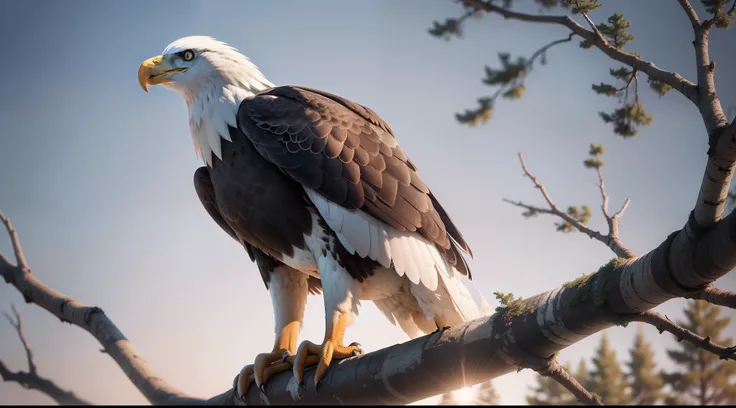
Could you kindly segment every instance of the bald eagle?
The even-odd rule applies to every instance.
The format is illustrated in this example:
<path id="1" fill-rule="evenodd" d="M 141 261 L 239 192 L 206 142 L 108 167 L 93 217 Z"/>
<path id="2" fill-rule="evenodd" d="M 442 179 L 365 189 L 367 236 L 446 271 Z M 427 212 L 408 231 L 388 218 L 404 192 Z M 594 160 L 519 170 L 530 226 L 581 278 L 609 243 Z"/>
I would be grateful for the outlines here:
<path id="1" fill-rule="evenodd" d="M 194 172 L 195 189 L 202 204 L 213 220 L 245 249 L 257 266 L 272 299 L 275 324 L 275 340 L 272 352 L 262 353 L 240 373 L 237 390 L 241 396 L 253 380 L 262 391 L 268 377 L 290 368 L 303 387 L 303 367 L 317 364 L 314 380 L 318 387 L 333 359 L 345 358 L 363 352 L 359 343 L 344 344 L 344 332 L 356 317 L 361 299 L 373 301 L 379 310 L 411 338 L 482 316 L 482 311 L 460 279 L 462 275 L 472 278 L 462 253 L 473 254 L 462 235 L 402 149 L 390 127 L 373 110 L 342 97 L 324 91 L 297 86 L 274 86 L 249 59 L 232 47 L 211 37 L 197 36 L 178 39 L 166 47 L 162 54 L 144 61 L 137 72 L 140 85 L 146 93 L 150 85 L 160 84 L 182 95 L 188 108 L 190 129 L 196 153 L 205 164 Z M 323 294 L 325 313 L 325 335 L 320 345 L 305 340 L 296 348 L 308 294 Z"/>

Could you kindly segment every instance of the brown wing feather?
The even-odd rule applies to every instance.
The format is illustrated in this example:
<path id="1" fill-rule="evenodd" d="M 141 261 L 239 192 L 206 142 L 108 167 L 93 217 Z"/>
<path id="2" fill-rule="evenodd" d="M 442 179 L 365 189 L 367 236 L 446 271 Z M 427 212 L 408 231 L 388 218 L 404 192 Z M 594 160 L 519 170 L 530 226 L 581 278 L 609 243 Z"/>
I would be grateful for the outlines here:
<path id="1" fill-rule="evenodd" d="M 416 167 L 404 153 L 389 126 L 370 109 L 341 97 L 319 90 L 297 87 L 283 86 L 270 89 L 243 101 L 238 112 L 238 126 L 253 143 L 257 151 L 295 181 L 320 193 L 328 199 L 348 209 L 360 209 L 400 231 L 417 231 L 435 244 L 446 259 L 462 273 L 469 275 L 468 267 L 459 250 L 470 253 L 470 249 L 457 228 L 418 174 Z"/>
<path id="2" fill-rule="evenodd" d="M 219 209 L 209 172 L 206 167 L 199 167 L 194 174 L 194 184 L 196 192 L 204 208 L 214 221 L 227 233 L 235 240 L 243 245 L 251 260 L 256 263 L 263 281 L 267 289 L 269 284 L 272 270 L 283 263 L 275 259 L 256 247 L 238 237 L 235 231 L 226 221 Z M 311 275 L 308 279 L 308 289 L 311 294 L 319 294 L 322 290 L 321 281 Z"/>

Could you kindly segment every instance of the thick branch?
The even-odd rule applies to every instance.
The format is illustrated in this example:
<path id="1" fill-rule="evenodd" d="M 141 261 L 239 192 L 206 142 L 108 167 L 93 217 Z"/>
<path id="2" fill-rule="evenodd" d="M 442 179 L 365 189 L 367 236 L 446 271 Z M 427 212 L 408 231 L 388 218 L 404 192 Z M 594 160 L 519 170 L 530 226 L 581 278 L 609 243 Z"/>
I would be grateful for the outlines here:
<path id="1" fill-rule="evenodd" d="M 73 392 L 64 391 L 53 382 L 38 375 L 36 366 L 33 360 L 32 352 L 23 332 L 22 319 L 15 307 L 12 307 L 15 317 L 15 321 L 7 314 L 5 314 L 11 324 L 16 330 L 26 353 L 29 370 L 28 372 L 11 372 L 0 359 L 0 377 L 7 382 L 16 382 L 28 389 L 32 389 L 37 390 L 49 396 L 61 405 L 90 405 L 90 403 L 75 396 Z"/>
<path id="2" fill-rule="evenodd" d="M 628 319 L 633 314 L 645 312 L 670 299 L 695 294 L 736 267 L 736 214 L 732 213 L 704 234 L 689 248 L 691 262 L 683 262 L 687 257 L 680 252 L 674 258 L 689 268 L 672 271 L 668 265 L 673 234 L 654 250 L 640 257 L 611 263 L 592 275 L 566 284 L 554 290 L 522 300 L 516 305 L 488 317 L 484 317 L 407 342 L 332 364 L 318 393 L 309 385 L 304 390 L 298 386 L 291 372 L 283 372 L 272 377 L 266 385 L 264 395 L 251 386 L 244 397 L 249 405 L 306 403 L 311 404 L 405 404 L 489 380 L 514 371 L 523 366 L 530 356 L 547 359 L 563 349 L 591 335 Z M 184 398 L 163 381 L 153 376 L 145 363 L 134 354 L 132 346 L 99 309 L 85 307 L 40 283 L 34 276 L 8 264 L 0 264 L 1 275 L 32 300 L 60 318 L 66 319 L 92 333 L 149 399 L 155 403 L 211 404 L 238 404 L 231 389 L 207 401 Z M 313 385 L 314 368 L 305 372 L 305 383 Z M 681 282 L 697 283 L 697 290 L 689 290 Z"/>
<path id="3" fill-rule="evenodd" d="M 505 18 L 534 23 L 557 24 L 565 26 L 573 32 L 598 48 L 611 58 L 627 65 L 646 74 L 651 78 L 666 83 L 692 101 L 697 104 L 696 85 L 684 78 L 676 72 L 667 72 L 657 67 L 652 63 L 625 51 L 617 49 L 591 31 L 583 27 L 568 16 L 559 16 L 537 15 L 515 12 L 495 5 L 488 1 L 478 0 L 464 0 L 464 3 L 480 10 L 501 15 Z"/>
<path id="4" fill-rule="evenodd" d="M 15 286 L 23 295 L 27 302 L 37 304 L 63 321 L 68 322 L 82 328 L 90 333 L 100 342 L 107 354 L 111 356 L 134 384 L 150 402 L 156 404 L 205 402 L 198 400 L 190 400 L 186 394 L 172 387 L 157 376 L 144 360 L 140 357 L 130 341 L 122 333 L 100 308 L 87 306 L 45 285 L 26 267 L 21 266 L 25 264 L 19 239 L 9 220 L 0 211 L 0 217 L 10 233 L 11 241 L 21 264 L 17 266 L 10 264 L 5 256 L 0 257 L 0 275 L 9 283 Z"/>
<path id="5" fill-rule="evenodd" d="M 301 389 L 290 372 L 276 374 L 266 385 L 266 395 L 262 396 L 254 386 L 246 392 L 245 398 L 248 405 L 307 403 L 305 404 L 405 404 L 483 382 L 528 366 L 530 356 L 546 360 L 561 350 L 593 334 L 617 324 L 632 320 L 632 315 L 637 315 L 685 293 L 678 283 L 684 276 L 672 275 L 666 263 L 671 242 L 669 238 L 658 247 L 641 257 L 611 263 L 594 274 L 551 291 L 522 300 L 513 310 L 509 309 L 419 338 L 364 355 L 341 361 L 330 369 L 318 394 L 312 386 Z M 709 263 L 705 257 L 697 256 L 688 274 L 713 282 L 736 266 L 736 240 L 726 236 L 736 237 L 736 214 L 732 213 L 701 239 L 691 250 L 698 253 L 708 248 L 723 255 L 720 266 Z M 314 369 L 305 372 L 305 384 L 312 384 Z"/>
<path id="6" fill-rule="evenodd" d="M 698 100 L 696 102 L 704 122 L 709 138 L 708 162 L 702 184 L 701 190 L 694 211 L 695 221 L 700 225 L 706 227 L 714 223 L 723 217 L 727 198 L 733 172 L 734 161 L 736 160 L 736 152 L 734 148 L 734 138 L 736 134 L 733 124 L 730 125 L 723 111 L 715 85 L 715 61 L 711 61 L 708 50 L 710 27 L 707 22 L 701 24 L 694 28 L 695 38 L 694 42 L 698 82 L 697 87 Z M 725 147 L 722 139 L 728 142 Z"/>
<path id="7" fill-rule="evenodd" d="M 736 309 L 736 292 L 726 290 L 713 287 L 709 285 L 706 289 L 691 297 L 694 299 L 698 299 L 706 301 L 712 304 L 718 305 L 734 309 Z"/>
<path id="8" fill-rule="evenodd" d="M 664 330 L 676 336 L 679 342 L 684 340 L 698 347 L 717 355 L 722 359 L 727 360 L 736 360 L 736 346 L 732 347 L 725 347 L 712 343 L 710 337 L 704 338 L 676 324 L 667 317 L 651 310 L 632 317 L 630 321 L 644 322 L 656 327 L 661 334 Z"/>
<path id="9" fill-rule="evenodd" d="M 518 156 L 523 170 L 526 175 L 540 191 L 548 205 L 550 209 L 545 209 L 506 199 L 503 200 L 515 206 L 527 209 L 533 213 L 535 212 L 554 215 L 560 218 L 591 238 L 600 241 L 606 245 L 618 256 L 622 258 L 631 258 L 635 256 L 635 253 L 624 246 L 618 237 L 618 219 L 628 205 L 628 199 L 621 209 L 612 217 L 608 215 L 607 206 L 608 198 L 601 183 L 601 190 L 603 197 L 603 210 L 609 224 L 609 231 L 608 236 L 587 227 L 582 223 L 558 208 L 551 198 L 543 184 L 530 172 L 526 165 L 522 155 L 519 152 Z"/>

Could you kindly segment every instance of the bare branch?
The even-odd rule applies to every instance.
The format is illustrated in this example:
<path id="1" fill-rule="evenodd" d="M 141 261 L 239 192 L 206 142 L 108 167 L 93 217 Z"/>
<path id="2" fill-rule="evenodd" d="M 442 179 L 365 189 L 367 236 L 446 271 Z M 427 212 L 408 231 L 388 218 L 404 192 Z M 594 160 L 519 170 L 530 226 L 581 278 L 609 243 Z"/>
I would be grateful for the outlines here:
<path id="1" fill-rule="evenodd" d="M 526 22 L 550 24 L 557 24 L 567 27 L 573 32 L 598 48 L 611 58 L 625 64 L 646 74 L 651 78 L 667 84 L 698 105 L 698 97 L 695 84 L 687 80 L 677 73 L 665 71 L 659 68 L 654 64 L 641 58 L 612 46 L 605 41 L 601 41 L 594 32 L 583 27 L 568 16 L 555 16 L 527 14 L 513 11 L 494 5 L 490 1 L 478 0 L 464 0 L 463 2 L 480 10 L 501 15 L 505 18 Z"/>
<path id="2" fill-rule="evenodd" d="M 26 354 L 28 367 L 31 374 L 35 374 L 37 370 L 35 363 L 34 363 L 32 351 L 29 344 L 24 336 L 22 320 L 21 316 L 14 305 L 10 305 L 15 316 L 15 321 L 6 313 L 4 313 L 9 322 L 16 330 L 19 336 L 20 341 L 24 347 Z"/>
<path id="3" fill-rule="evenodd" d="M 523 367 L 532 369 L 542 376 L 552 378 L 569 391 L 582 403 L 586 405 L 603 405 L 601 400 L 593 395 L 583 386 L 558 363 L 554 357 L 549 359 L 541 359 L 530 355 L 526 355 Z"/>
<path id="4" fill-rule="evenodd" d="M 688 0 L 678 0 L 680 4 L 686 13 L 691 23 L 693 28 L 698 27 L 701 23 L 698 17 L 696 12 Z"/>
<path id="5" fill-rule="evenodd" d="M 25 269 L 30 270 L 24 255 L 17 232 L 7 217 L 0 210 L 0 221 L 2 221 L 6 228 L 10 237 L 12 246 L 14 250 L 16 260 L 16 264 L 20 267 Z M 2 260 L 6 261 L 7 259 L 4 255 Z"/>
<path id="6" fill-rule="evenodd" d="M 10 264 L 5 256 L 0 257 L 0 275 L 9 283 L 15 286 L 29 303 L 35 303 L 57 317 L 64 322 L 68 322 L 82 328 L 94 336 L 104 348 L 105 352 L 113 358 L 133 383 L 152 404 L 172 403 L 183 404 L 204 403 L 204 400 L 194 399 L 174 388 L 157 376 L 144 360 L 140 356 L 130 342 L 100 308 L 87 306 L 43 284 L 27 266 L 17 235 L 7 217 L 0 213 L 0 217 L 8 230 L 19 262 L 18 266 Z"/>
<path id="7" fill-rule="evenodd" d="M 10 323 L 16 330 L 26 353 L 29 368 L 29 372 L 11 372 L 0 359 L 0 377 L 7 382 L 16 382 L 25 388 L 30 389 L 37 390 L 47 395 L 61 405 L 91 405 L 90 403 L 75 396 L 73 392 L 63 390 L 52 381 L 42 377 L 37 374 L 37 369 L 34 363 L 31 349 L 24 335 L 21 316 L 15 307 L 11 306 L 15 316 L 15 322 L 8 313 L 4 313 Z"/>
<path id="8" fill-rule="evenodd" d="M 726 290 L 713 287 L 714 286 L 709 286 L 699 293 L 690 298 L 703 300 L 716 305 L 727 307 L 732 309 L 736 309 L 736 292 Z"/>
<path id="9" fill-rule="evenodd" d="M 628 198 L 627 198 L 620 209 L 612 216 L 613 219 L 617 219 L 621 217 L 624 213 L 628 207 L 630 203 L 630 199 Z"/>
<path id="10" fill-rule="evenodd" d="M 609 232 L 606 238 L 609 239 L 614 240 L 620 243 L 619 232 L 619 220 L 627 208 L 630 203 L 630 199 L 627 198 L 619 211 L 617 211 L 612 217 L 608 211 L 608 206 L 609 198 L 606 192 L 604 180 L 600 165 L 596 169 L 599 181 L 599 188 L 602 200 L 601 210 L 608 224 Z M 636 255 L 626 248 L 623 248 L 630 252 L 630 256 L 626 257 L 632 257 Z"/>
<path id="11" fill-rule="evenodd" d="M 676 336 L 679 342 L 684 340 L 698 347 L 717 355 L 722 359 L 727 360 L 736 360 L 736 346 L 732 347 L 725 347 L 712 343 L 710 337 L 702 337 L 674 323 L 667 317 L 651 310 L 639 314 L 631 317 L 630 321 L 636 321 L 646 323 L 656 327 L 660 333 L 666 331 Z"/>
<path id="12" fill-rule="evenodd" d="M 537 189 L 539 189 L 548 205 L 550 209 L 545 209 L 506 199 L 503 200 L 513 205 L 524 208 L 534 213 L 535 212 L 554 215 L 560 218 L 591 238 L 604 243 L 618 256 L 622 258 L 631 258 L 636 256 L 634 252 L 624 246 L 621 242 L 617 235 L 618 225 L 618 218 L 623 211 L 618 212 L 616 218 L 608 217 L 607 206 L 607 195 L 605 195 L 605 190 L 601 189 L 604 200 L 603 206 L 606 217 L 609 221 L 609 235 L 604 235 L 597 231 L 590 229 L 568 214 L 560 210 L 551 198 L 543 184 L 530 172 L 526 165 L 522 155 L 519 152 L 518 156 L 523 170 L 526 176 L 529 177 Z"/>

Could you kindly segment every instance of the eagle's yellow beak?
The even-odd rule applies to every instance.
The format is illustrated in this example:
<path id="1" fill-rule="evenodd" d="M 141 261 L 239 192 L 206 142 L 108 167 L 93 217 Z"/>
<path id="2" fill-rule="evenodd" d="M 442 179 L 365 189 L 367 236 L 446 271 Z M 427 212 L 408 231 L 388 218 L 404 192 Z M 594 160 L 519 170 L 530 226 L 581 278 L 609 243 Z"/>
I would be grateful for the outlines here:
<path id="1" fill-rule="evenodd" d="M 174 74 L 186 71 L 186 68 L 178 68 L 171 63 L 172 61 L 171 56 L 165 56 L 159 55 L 143 62 L 140 66 L 138 72 L 138 76 L 139 84 L 145 92 L 148 92 L 148 85 L 155 85 L 171 81 L 171 78 Z"/>

